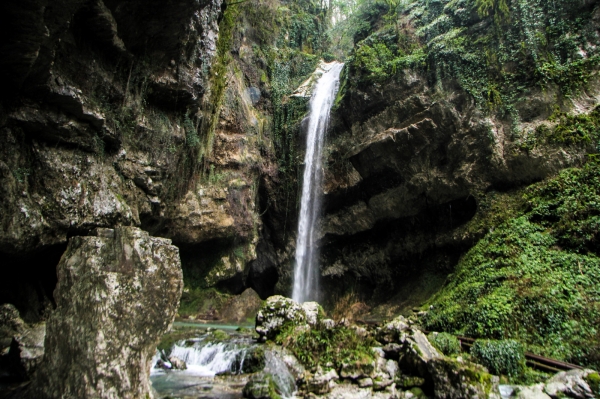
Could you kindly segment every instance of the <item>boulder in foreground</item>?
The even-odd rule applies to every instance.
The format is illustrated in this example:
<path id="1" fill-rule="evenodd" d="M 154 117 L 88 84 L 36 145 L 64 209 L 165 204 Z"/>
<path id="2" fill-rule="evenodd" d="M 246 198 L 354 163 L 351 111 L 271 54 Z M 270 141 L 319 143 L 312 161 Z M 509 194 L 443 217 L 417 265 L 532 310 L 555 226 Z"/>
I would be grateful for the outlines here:
<path id="1" fill-rule="evenodd" d="M 149 377 L 151 361 L 160 337 L 168 330 L 176 314 L 183 286 L 181 266 L 178 249 L 167 239 L 150 237 L 146 232 L 131 226 L 113 229 L 100 229 L 96 236 L 75 237 L 70 240 L 68 247 L 57 268 L 58 283 L 54 293 L 57 307 L 48 320 L 45 344 L 45 355 L 27 395 L 32 398 L 151 398 Z"/>

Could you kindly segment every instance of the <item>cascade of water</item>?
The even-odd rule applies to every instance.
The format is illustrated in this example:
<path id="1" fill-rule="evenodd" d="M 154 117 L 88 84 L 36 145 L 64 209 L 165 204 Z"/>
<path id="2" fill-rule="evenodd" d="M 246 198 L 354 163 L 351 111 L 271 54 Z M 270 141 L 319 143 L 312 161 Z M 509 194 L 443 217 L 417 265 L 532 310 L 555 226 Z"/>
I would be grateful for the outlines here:
<path id="1" fill-rule="evenodd" d="M 307 140 L 300 211 L 296 247 L 293 291 L 292 298 L 300 303 L 310 300 L 317 300 L 318 288 L 318 270 L 316 245 L 315 241 L 316 235 L 315 229 L 320 211 L 322 174 L 322 155 L 324 135 L 328 125 L 330 110 L 336 95 L 339 82 L 339 76 L 343 67 L 342 63 L 335 62 L 325 65 L 327 71 L 321 76 L 314 89 L 310 104 L 309 122 L 307 132 Z"/>
<path id="2" fill-rule="evenodd" d="M 184 361 L 190 370 L 194 370 L 201 374 L 214 375 L 218 373 L 230 371 L 236 373 L 240 371 L 244 363 L 242 363 L 248 348 L 247 344 L 240 345 L 233 343 L 206 343 L 200 342 L 191 346 L 187 346 L 176 344 L 171 349 L 170 356 L 174 356 Z"/>

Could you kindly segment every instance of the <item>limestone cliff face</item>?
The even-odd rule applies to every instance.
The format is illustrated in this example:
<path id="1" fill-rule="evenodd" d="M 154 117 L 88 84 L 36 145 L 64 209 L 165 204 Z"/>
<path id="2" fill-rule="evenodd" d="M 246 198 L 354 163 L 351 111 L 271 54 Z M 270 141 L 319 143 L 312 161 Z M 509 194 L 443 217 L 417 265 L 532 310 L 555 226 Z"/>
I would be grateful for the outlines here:
<path id="1" fill-rule="evenodd" d="M 139 226 L 153 234 L 180 238 L 190 222 L 178 223 L 179 219 L 186 217 L 190 194 L 185 194 L 198 173 L 198 127 L 202 118 L 202 102 L 210 88 L 209 73 L 217 48 L 219 18 L 222 14 L 222 0 L 169 2 L 157 1 L 68 0 L 56 1 L 36 0 L 27 2 L 7 1 L 0 5 L 3 39 L 0 48 L 0 241 L 0 252 L 7 261 L 1 270 L 5 277 L 0 285 L 0 302 L 12 302 L 32 321 L 41 316 L 52 299 L 52 288 L 56 281 L 54 269 L 69 237 L 87 233 L 96 227 Z M 220 194 L 207 192 L 209 204 L 202 207 L 213 209 L 214 217 L 193 222 L 208 227 L 208 233 L 193 240 L 201 240 L 214 234 L 232 221 L 226 209 L 220 213 Z"/>
<path id="2" fill-rule="evenodd" d="M 325 188 L 327 208 L 322 224 L 322 273 L 332 290 L 345 281 L 367 297 L 411 307 L 432 294 L 444 281 L 460 257 L 485 232 L 478 228 L 471 228 L 469 222 L 487 212 L 481 205 L 491 192 L 514 189 L 542 179 L 562 169 L 586 161 L 586 146 L 544 145 L 529 151 L 523 150 L 509 121 L 490 117 L 474 103 L 473 99 L 450 81 L 445 81 L 442 88 L 431 87 L 424 76 L 407 70 L 394 82 L 349 89 L 339 106 L 330 133 Z M 534 89 L 524 98 L 519 108 L 521 124 L 517 130 L 525 131 L 545 122 L 553 110 L 555 94 L 551 88 L 543 92 Z M 595 83 L 569 104 L 580 112 L 590 112 L 600 100 L 599 86 Z"/>

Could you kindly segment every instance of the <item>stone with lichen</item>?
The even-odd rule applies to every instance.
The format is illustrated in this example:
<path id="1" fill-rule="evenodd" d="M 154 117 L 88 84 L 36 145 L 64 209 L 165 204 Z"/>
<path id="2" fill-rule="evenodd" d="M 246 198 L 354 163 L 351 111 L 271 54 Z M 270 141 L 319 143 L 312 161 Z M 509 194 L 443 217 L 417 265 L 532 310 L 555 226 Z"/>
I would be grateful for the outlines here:
<path id="1" fill-rule="evenodd" d="M 28 394 L 32 398 L 143 398 L 150 394 L 149 374 L 157 343 L 170 326 L 176 314 L 183 285 L 181 268 L 178 249 L 167 239 L 152 237 L 142 230 L 131 227 L 121 227 L 113 230 L 105 229 L 97 236 L 73 237 L 57 268 L 58 282 L 55 292 L 56 308 L 47 321 L 44 359 L 35 375 Z"/>

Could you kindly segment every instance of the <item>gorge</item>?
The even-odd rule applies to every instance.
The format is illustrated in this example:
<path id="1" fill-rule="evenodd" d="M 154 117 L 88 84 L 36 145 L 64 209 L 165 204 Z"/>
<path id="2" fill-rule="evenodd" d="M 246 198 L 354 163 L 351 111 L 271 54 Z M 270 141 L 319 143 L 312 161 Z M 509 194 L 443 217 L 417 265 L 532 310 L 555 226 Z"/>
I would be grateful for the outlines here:
<path id="1" fill-rule="evenodd" d="M 299 395 L 323 397 L 453 397 L 494 397 L 497 385 L 531 387 L 540 382 L 544 396 L 558 397 L 550 376 L 520 364 L 500 369 L 483 359 L 492 352 L 534 353 L 586 368 L 600 368 L 600 254 L 598 249 L 600 121 L 600 7 L 595 0 L 247 0 L 4 0 L 0 5 L 0 174 L 0 397 L 160 397 L 149 384 L 150 368 L 184 343 L 242 341 L 281 352 L 276 359 L 296 358 L 304 372 L 290 372 Z M 252 372 L 213 377 L 235 381 L 237 397 L 282 390 L 261 360 Z M 220 334 L 200 322 L 256 328 L 257 333 Z M 451 352 L 457 335 L 480 340 L 474 349 Z M 314 149 L 306 141 L 319 123 L 327 139 Z M 584 371 L 578 377 L 597 396 L 596 373 Z M 481 382 L 460 386 L 452 376 L 481 377 Z M 332 113 L 309 118 L 311 104 Z M 313 95 L 326 80 L 330 86 L 328 96 Z M 293 267 L 306 269 L 304 294 L 297 287 L 303 273 Z M 320 204 L 306 205 L 307 198 L 322 198 Z M 427 359 L 413 357 L 418 351 L 432 355 Z"/>

